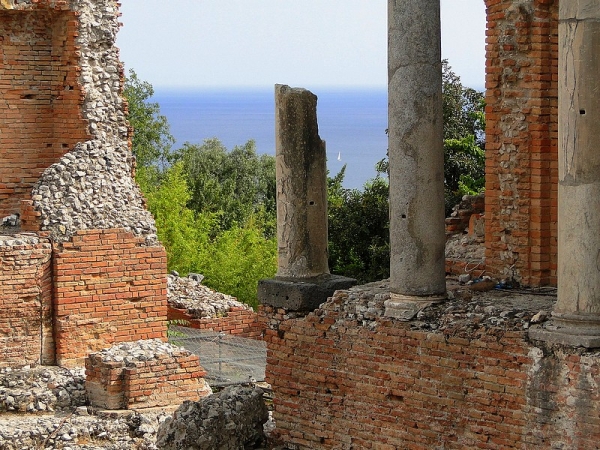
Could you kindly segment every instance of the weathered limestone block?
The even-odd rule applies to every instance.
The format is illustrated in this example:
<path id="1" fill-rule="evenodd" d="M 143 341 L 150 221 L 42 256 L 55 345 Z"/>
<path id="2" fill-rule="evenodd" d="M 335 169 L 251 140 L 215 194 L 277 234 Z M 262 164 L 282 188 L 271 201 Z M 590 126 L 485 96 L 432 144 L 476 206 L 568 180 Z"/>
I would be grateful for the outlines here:
<path id="1" fill-rule="evenodd" d="M 166 450 L 186 449 L 195 450 L 233 449 L 254 448 L 254 444 L 260 443 L 264 438 L 263 425 L 268 419 L 268 412 L 262 396 L 262 389 L 240 386 L 233 386 L 198 402 L 185 401 L 174 414 L 172 418 L 167 419 L 159 428 L 157 438 L 157 447 Z"/>

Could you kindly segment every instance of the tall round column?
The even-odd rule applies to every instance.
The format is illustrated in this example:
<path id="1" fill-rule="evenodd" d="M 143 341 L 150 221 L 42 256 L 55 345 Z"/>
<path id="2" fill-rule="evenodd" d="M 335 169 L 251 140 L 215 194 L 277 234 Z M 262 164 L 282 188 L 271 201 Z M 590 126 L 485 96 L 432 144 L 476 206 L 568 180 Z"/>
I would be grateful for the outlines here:
<path id="1" fill-rule="evenodd" d="M 391 279 L 392 302 L 429 302 L 445 299 L 446 287 L 445 278 L 444 175 L 440 9 L 440 0 L 388 0 L 388 15 L 389 135 Z"/>
<path id="2" fill-rule="evenodd" d="M 553 312 L 554 322 L 563 331 L 574 335 L 600 336 L 600 3 L 596 0 L 560 1 L 559 24 L 559 158 L 558 251 L 558 299 Z M 588 344 L 598 339 L 588 339 Z"/>

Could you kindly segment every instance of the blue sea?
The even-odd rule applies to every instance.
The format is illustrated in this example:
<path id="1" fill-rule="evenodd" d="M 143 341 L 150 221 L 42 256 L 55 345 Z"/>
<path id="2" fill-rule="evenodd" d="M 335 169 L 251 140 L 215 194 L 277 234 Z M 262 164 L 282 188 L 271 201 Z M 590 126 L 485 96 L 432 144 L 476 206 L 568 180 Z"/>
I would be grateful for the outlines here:
<path id="1" fill-rule="evenodd" d="M 274 89 L 250 90 L 231 89 L 227 90 L 178 90 L 156 89 L 152 101 L 160 104 L 161 114 L 167 117 L 172 133 L 176 140 L 175 149 L 187 142 L 200 145 L 205 139 L 216 137 L 229 149 L 237 145 L 242 145 L 251 139 L 256 140 L 257 153 L 275 154 L 275 124 Z M 328 168 L 331 175 L 337 174 L 343 165 L 347 164 L 344 188 L 361 188 L 370 179 L 376 176 L 375 164 L 387 155 L 387 89 L 327 90 L 312 90 L 318 97 L 317 110 L 320 138 L 326 141 Z"/>

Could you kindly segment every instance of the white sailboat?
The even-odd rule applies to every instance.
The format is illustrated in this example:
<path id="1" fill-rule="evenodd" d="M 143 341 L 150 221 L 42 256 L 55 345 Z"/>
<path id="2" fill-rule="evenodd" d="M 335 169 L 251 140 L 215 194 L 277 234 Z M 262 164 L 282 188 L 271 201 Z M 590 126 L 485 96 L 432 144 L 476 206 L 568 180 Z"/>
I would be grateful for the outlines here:
<path id="1" fill-rule="evenodd" d="M 341 152 L 338 152 L 337 160 L 340 161 L 341 161 Z"/>

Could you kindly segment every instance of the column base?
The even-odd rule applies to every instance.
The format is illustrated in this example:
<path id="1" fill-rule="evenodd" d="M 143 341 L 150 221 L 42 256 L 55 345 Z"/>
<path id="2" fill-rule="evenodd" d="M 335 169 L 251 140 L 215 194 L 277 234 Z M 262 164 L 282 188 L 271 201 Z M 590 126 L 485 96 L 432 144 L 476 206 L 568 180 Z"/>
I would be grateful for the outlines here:
<path id="1" fill-rule="evenodd" d="M 544 341 L 551 343 L 574 347 L 581 347 L 589 349 L 600 348 L 600 316 L 591 314 L 586 315 L 553 313 L 553 318 L 549 321 L 543 324 L 532 327 L 528 332 L 530 339 Z"/>
<path id="2" fill-rule="evenodd" d="M 349 289 L 357 283 L 355 279 L 346 277 L 328 274 L 324 274 L 317 277 L 302 279 L 279 277 L 268 279 L 259 280 L 258 287 L 258 298 L 260 303 L 275 307 L 283 308 L 295 311 L 312 311 L 316 309 L 330 297 L 337 290 Z"/>
<path id="3" fill-rule="evenodd" d="M 410 296 L 392 293 L 391 298 L 384 303 L 385 309 L 384 316 L 394 318 L 405 321 L 411 321 L 420 311 L 429 306 L 442 302 L 447 299 L 446 295 L 426 296 Z"/>

